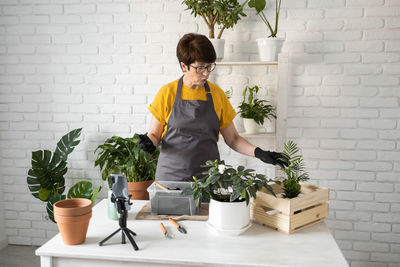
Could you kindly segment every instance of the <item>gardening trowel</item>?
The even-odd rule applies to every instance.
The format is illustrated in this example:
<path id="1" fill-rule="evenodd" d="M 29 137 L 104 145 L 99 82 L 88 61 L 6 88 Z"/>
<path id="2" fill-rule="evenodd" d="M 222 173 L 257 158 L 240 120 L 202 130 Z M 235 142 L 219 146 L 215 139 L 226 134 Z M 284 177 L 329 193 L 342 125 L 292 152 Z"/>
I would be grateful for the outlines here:
<path id="1" fill-rule="evenodd" d="M 188 234 L 187 233 L 186 229 L 178 224 L 174 219 L 170 218 L 169 217 L 169 221 L 176 227 L 177 227 L 178 231 L 184 234 Z"/>
<path id="2" fill-rule="evenodd" d="M 162 231 L 163 232 L 165 237 L 169 239 L 172 239 L 173 237 L 174 236 L 169 233 L 168 232 L 163 223 L 161 221 L 160 226 L 160 227 Z"/>

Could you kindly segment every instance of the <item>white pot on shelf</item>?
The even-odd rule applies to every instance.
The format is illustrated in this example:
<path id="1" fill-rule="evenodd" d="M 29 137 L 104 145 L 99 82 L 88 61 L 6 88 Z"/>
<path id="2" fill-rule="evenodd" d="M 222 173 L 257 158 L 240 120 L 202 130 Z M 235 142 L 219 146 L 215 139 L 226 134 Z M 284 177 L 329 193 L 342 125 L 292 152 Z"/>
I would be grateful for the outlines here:
<path id="1" fill-rule="evenodd" d="M 275 37 L 272 37 L 268 38 L 261 38 L 256 40 L 257 42 L 260 60 L 263 61 L 277 61 L 278 59 L 278 54 L 280 53 L 283 43 L 285 39 L 283 38 Z"/>
<path id="2" fill-rule="evenodd" d="M 271 120 L 267 118 L 266 120 L 265 118 L 264 126 L 267 133 L 274 133 L 276 130 L 276 121 L 273 117 Z"/>
<path id="3" fill-rule="evenodd" d="M 255 134 L 259 133 L 259 129 L 260 127 L 253 119 L 243 118 L 243 124 L 245 132 L 245 133 L 250 134 Z"/>
<path id="4" fill-rule="evenodd" d="M 251 225 L 250 220 L 250 205 L 246 205 L 246 201 L 236 202 L 222 202 L 211 199 L 209 206 L 209 218 L 207 222 L 207 225 L 218 232 L 219 234 L 226 235 L 238 235 L 242 233 L 248 229 Z"/>
<path id="5" fill-rule="evenodd" d="M 225 41 L 224 39 L 220 39 L 210 38 L 210 40 L 214 47 L 216 54 L 216 61 L 221 61 L 224 57 L 224 49 Z"/>

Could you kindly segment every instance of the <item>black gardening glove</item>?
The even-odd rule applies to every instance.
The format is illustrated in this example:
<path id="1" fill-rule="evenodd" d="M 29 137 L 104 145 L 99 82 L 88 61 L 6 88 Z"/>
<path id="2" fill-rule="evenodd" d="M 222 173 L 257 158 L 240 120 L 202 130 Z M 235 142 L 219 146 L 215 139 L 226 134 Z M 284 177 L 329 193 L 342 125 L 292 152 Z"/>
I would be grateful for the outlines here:
<path id="1" fill-rule="evenodd" d="M 261 148 L 257 147 L 254 151 L 256 157 L 263 161 L 263 162 L 275 165 L 277 164 L 281 166 L 282 167 L 287 167 L 289 164 L 288 160 L 284 154 L 276 152 L 266 151 L 262 150 Z"/>
<path id="2" fill-rule="evenodd" d="M 155 147 L 150 139 L 147 135 L 139 135 L 140 140 L 139 144 L 139 148 L 148 153 L 151 154 L 155 151 L 156 147 Z"/>

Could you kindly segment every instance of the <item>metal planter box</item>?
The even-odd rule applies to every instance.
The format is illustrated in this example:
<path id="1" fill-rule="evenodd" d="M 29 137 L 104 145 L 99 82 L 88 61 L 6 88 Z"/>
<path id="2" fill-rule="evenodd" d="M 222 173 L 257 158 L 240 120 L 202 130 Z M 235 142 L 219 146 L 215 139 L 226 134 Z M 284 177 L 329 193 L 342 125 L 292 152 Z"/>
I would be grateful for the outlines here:
<path id="1" fill-rule="evenodd" d="M 194 200 L 192 195 L 187 195 L 185 196 L 181 195 L 183 189 L 190 186 L 190 182 L 159 181 L 158 182 L 162 185 L 168 188 L 168 190 L 160 189 L 154 182 L 147 190 L 150 196 L 151 214 L 154 215 L 197 215 L 199 210 L 199 205 L 196 205 L 196 201 Z"/>

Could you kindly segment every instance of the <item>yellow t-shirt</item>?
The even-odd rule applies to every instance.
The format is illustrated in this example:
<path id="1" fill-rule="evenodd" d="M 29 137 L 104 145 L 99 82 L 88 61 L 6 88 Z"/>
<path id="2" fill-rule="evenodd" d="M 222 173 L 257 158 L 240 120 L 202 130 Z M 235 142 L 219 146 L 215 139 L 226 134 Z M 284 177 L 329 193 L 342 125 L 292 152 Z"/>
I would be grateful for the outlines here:
<path id="1" fill-rule="evenodd" d="M 164 129 L 161 137 L 162 140 L 166 132 L 169 118 L 171 114 L 177 90 L 178 80 L 175 80 L 161 88 L 148 108 L 153 115 L 164 127 Z M 222 89 L 216 85 L 210 82 L 208 82 L 213 100 L 214 108 L 220 122 L 220 131 L 230 124 L 236 115 L 235 111 Z M 184 85 L 182 85 L 181 99 L 186 100 L 201 100 L 206 101 L 207 99 L 205 88 L 193 89 Z"/>

